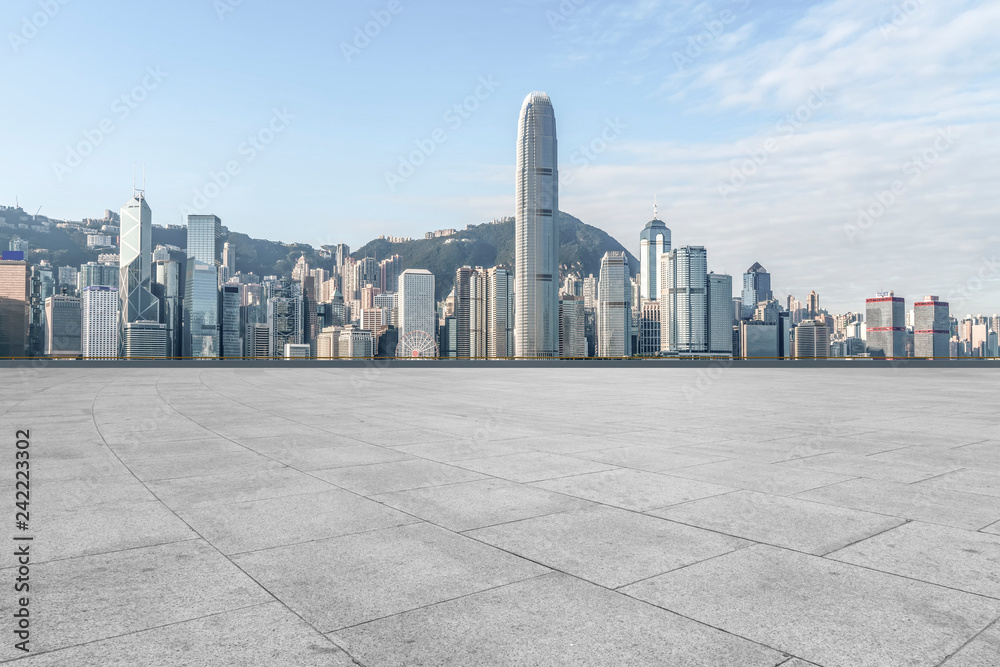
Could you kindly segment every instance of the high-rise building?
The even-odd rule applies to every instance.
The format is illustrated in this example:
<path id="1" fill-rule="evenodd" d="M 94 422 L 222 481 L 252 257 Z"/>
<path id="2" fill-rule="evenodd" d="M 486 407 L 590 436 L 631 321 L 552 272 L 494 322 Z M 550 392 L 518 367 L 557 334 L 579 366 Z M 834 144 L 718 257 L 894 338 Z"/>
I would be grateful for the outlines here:
<path id="1" fill-rule="evenodd" d="M 422 332 L 434 340 L 436 333 L 435 285 L 435 276 L 427 270 L 419 269 L 408 269 L 400 274 L 398 286 L 399 337 L 400 343 L 408 336 L 417 332 Z"/>
<path id="2" fill-rule="evenodd" d="M 501 265 L 488 269 L 485 274 L 486 334 L 486 349 L 485 356 L 492 358 L 504 358 L 514 356 L 514 274 L 508 266 Z"/>
<path id="3" fill-rule="evenodd" d="M 317 339 L 317 358 L 322 359 L 333 359 L 339 357 L 339 342 L 340 334 L 344 327 L 337 326 L 330 326 L 323 329 L 320 333 Z"/>
<path id="4" fill-rule="evenodd" d="M 166 334 L 166 325 L 153 321 L 135 321 L 126 324 L 124 330 L 124 341 L 123 346 L 124 356 L 128 358 L 159 359 L 165 358 L 167 341 Z"/>
<path id="5" fill-rule="evenodd" d="M 783 357 L 781 345 L 781 328 L 779 323 L 770 323 L 758 320 L 743 320 L 739 327 L 740 341 L 739 348 L 741 357 L 751 359 L 773 359 Z"/>
<path id="6" fill-rule="evenodd" d="M 45 300 L 46 337 L 45 350 L 45 355 L 49 357 L 75 358 L 81 355 L 81 302 L 79 298 L 65 295 L 52 295 Z"/>
<path id="7" fill-rule="evenodd" d="M 232 277 L 236 275 L 236 258 L 235 247 L 228 241 L 223 244 L 222 257 L 222 270 L 220 280 L 222 283 L 226 283 Z"/>
<path id="8" fill-rule="evenodd" d="M 950 354 L 949 342 L 951 337 L 949 304 L 939 300 L 938 296 L 925 296 L 923 301 L 914 304 L 914 356 L 921 358 L 948 358 Z"/>
<path id="9" fill-rule="evenodd" d="M 705 354 L 708 350 L 707 252 L 703 246 L 685 246 L 673 250 L 662 257 L 660 265 L 660 283 L 661 350 L 668 353 L 685 354 Z"/>
<path id="10" fill-rule="evenodd" d="M 743 318 L 750 318 L 758 303 L 762 301 L 770 301 L 773 297 L 771 289 L 771 276 L 759 263 L 754 263 L 743 276 L 743 288 L 742 292 L 743 308 Z"/>
<path id="11" fill-rule="evenodd" d="M 820 312 L 820 302 L 819 295 L 815 291 L 811 291 L 808 298 L 808 316 L 811 318 L 815 318 Z"/>
<path id="12" fill-rule="evenodd" d="M 81 299 L 81 353 L 84 358 L 116 358 L 119 354 L 118 326 L 120 303 L 117 288 L 102 285 L 84 287 Z"/>
<path id="13" fill-rule="evenodd" d="M 0 357 L 23 357 L 27 355 L 29 336 L 29 271 L 27 262 L 23 261 L 0 259 Z"/>
<path id="14" fill-rule="evenodd" d="M 637 352 L 639 356 L 655 356 L 661 351 L 661 331 L 660 302 L 656 300 L 644 300 L 641 304 L 639 322 L 638 348 Z"/>
<path id="15" fill-rule="evenodd" d="M 243 356 L 243 346 L 240 311 L 241 293 L 240 295 L 241 286 L 237 284 L 224 284 L 221 289 L 221 356 L 228 358 L 238 358 Z"/>
<path id="16" fill-rule="evenodd" d="M 247 332 L 245 344 L 246 346 L 246 356 L 254 358 L 270 358 L 274 356 L 274 352 L 272 347 L 273 339 L 270 323 L 249 323 L 246 330 Z"/>
<path id="17" fill-rule="evenodd" d="M 725 356 L 733 354 L 733 291 L 732 276 L 725 274 L 717 274 L 713 272 L 707 275 L 708 305 L 707 309 L 708 317 L 708 352 L 716 356 L 721 355 Z"/>
<path id="18" fill-rule="evenodd" d="M 299 282 L 273 282 L 267 302 L 267 321 L 271 328 L 272 340 L 270 348 L 274 354 L 283 354 L 286 344 L 303 345 L 303 330 L 304 326 L 302 288 Z"/>
<path id="19" fill-rule="evenodd" d="M 152 274 L 153 282 L 151 288 L 161 305 L 160 320 L 167 326 L 167 348 L 169 357 L 181 357 L 185 355 L 184 332 L 184 308 L 187 259 L 185 252 L 157 247 Z"/>
<path id="20" fill-rule="evenodd" d="M 58 285 L 71 287 L 75 289 L 77 288 L 79 275 L 79 270 L 70 266 L 63 266 L 58 268 Z"/>
<path id="21" fill-rule="evenodd" d="M 123 354 L 130 343 L 125 334 L 125 325 L 135 322 L 159 322 L 159 304 L 151 289 L 151 259 L 152 214 L 142 190 L 136 190 L 132 199 L 123 206 L 120 213 L 119 294 L 121 305 L 119 317 L 120 342 Z M 144 336 L 147 329 L 140 327 L 134 332 L 132 349 L 139 350 L 141 346 L 138 342 L 140 336 Z M 164 356 L 166 343 L 158 356 Z"/>
<path id="22" fill-rule="evenodd" d="M 874 357 L 891 358 L 902 358 L 905 354 L 905 340 L 906 336 L 905 319 L 905 300 L 894 296 L 892 291 L 885 293 L 880 293 L 874 298 L 866 299 L 866 343 L 869 354 Z"/>
<path id="23" fill-rule="evenodd" d="M 550 98 L 545 93 L 533 92 L 525 98 L 520 114 L 517 140 L 515 242 L 516 298 L 514 335 L 516 355 L 520 357 L 554 357 L 558 355 L 558 331 L 559 327 L 558 300 L 559 273 L 558 186 L 558 152 L 555 116 Z"/>
<path id="24" fill-rule="evenodd" d="M 658 288 L 660 257 L 671 251 L 671 232 L 664 222 L 658 219 L 657 211 L 654 206 L 654 218 L 648 222 L 640 234 L 640 300 L 656 300 L 660 297 Z"/>
<path id="25" fill-rule="evenodd" d="M 463 266 L 456 270 L 454 306 L 457 330 L 457 341 L 456 356 L 460 358 L 486 357 L 487 321 L 486 313 L 487 309 L 487 273 L 480 267 Z"/>
<path id="26" fill-rule="evenodd" d="M 815 320 L 804 320 L 794 329 L 795 343 L 795 358 L 801 359 L 806 358 L 825 358 L 830 356 L 830 350 L 829 331 L 826 325 Z"/>
<path id="27" fill-rule="evenodd" d="M 314 276 L 308 275 L 303 278 L 301 287 L 303 315 L 303 332 L 302 343 L 310 345 L 310 356 L 315 356 L 316 350 L 316 338 L 319 332 L 317 290 Z"/>
<path id="28" fill-rule="evenodd" d="M 118 288 L 119 282 L 119 266 L 111 264 L 103 264 L 96 262 L 89 262 L 80 266 L 77 281 L 77 288 L 80 292 L 87 287 L 97 285 L 109 286 Z"/>
<path id="29" fill-rule="evenodd" d="M 340 333 L 339 337 L 338 352 L 340 357 L 355 358 L 371 358 L 375 356 L 375 339 L 371 331 L 361 329 L 351 326 L 347 326 Z"/>
<path id="30" fill-rule="evenodd" d="M 609 251 L 602 257 L 598 289 L 597 326 L 597 357 L 631 357 L 631 296 L 630 271 L 627 257 L 623 251 Z"/>
<path id="31" fill-rule="evenodd" d="M 373 303 L 374 307 L 382 309 L 386 312 L 386 324 L 393 326 L 398 326 L 397 317 L 397 293 L 393 291 L 389 292 L 383 292 L 374 296 Z M 393 286 L 398 286 L 398 277 L 392 285 Z"/>
<path id="32" fill-rule="evenodd" d="M 379 284 L 383 291 L 392 291 L 398 282 L 398 276 L 401 269 L 402 259 L 400 255 L 396 254 L 382 260 L 379 264 L 380 279 Z"/>
<path id="33" fill-rule="evenodd" d="M 338 243 L 335 248 L 334 255 L 335 267 L 342 267 L 345 263 L 346 259 L 350 257 L 350 247 L 343 243 Z"/>
<path id="34" fill-rule="evenodd" d="M 187 227 L 187 256 L 197 262 L 219 266 L 220 243 L 222 236 L 222 227 L 220 218 L 214 215 L 189 215 Z"/>
<path id="35" fill-rule="evenodd" d="M 587 343 L 585 335 L 585 311 L 583 298 L 564 294 L 560 302 L 560 358 L 587 358 Z"/>
<path id="36" fill-rule="evenodd" d="M 217 358 L 221 354 L 219 308 L 218 266 L 214 264 L 204 263 L 189 257 L 186 281 L 186 294 L 184 302 L 185 357 L 204 358 Z"/>

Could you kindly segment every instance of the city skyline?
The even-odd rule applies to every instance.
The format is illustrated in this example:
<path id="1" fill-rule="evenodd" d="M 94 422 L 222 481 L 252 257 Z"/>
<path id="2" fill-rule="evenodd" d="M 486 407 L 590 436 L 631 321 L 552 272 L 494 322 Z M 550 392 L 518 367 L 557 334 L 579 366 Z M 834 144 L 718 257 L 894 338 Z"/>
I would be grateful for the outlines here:
<path id="1" fill-rule="evenodd" d="M 970 301 L 985 304 L 1000 302 L 1000 273 L 993 259 L 997 245 L 996 138 L 995 50 L 988 42 L 1000 17 L 989 3 L 922 4 L 902 14 L 893 2 L 839 1 L 782 6 L 772 2 L 692 3 L 567 3 L 573 10 L 564 16 L 558 3 L 499 3 L 470 15 L 452 3 L 403 9 L 349 60 L 342 50 L 385 6 L 294 8 L 278 14 L 245 3 L 220 13 L 211 7 L 142 10 L 167 29 L 143 41 L 126 34 L 120 50 L 96 49 L 81 56 L 100 79 L 62 72 L 68 36 L 88 33 L 97 43 L 109 28 L 68 4 L 29 40 L 19 36 L 37 5 L 17 2 L 0 10 L 8 35 L 12 89 L 29 90 L 42 77 L 50 84 L 36 94 L 42 108 L 13 105 L 11 126 L 0 137 L 22 163 L 0 168 L 0 198 L 62 219 L 119 204 L 118 184 L 144 162 L 161 223 L 178 223 L 185 207 L 218 215 L 251 236 L 273 237 L 280 218 L 282 242 L 359 244 L 380 234 L 415 236 L 429 228 L 459 227 L 513 213 L 507 188 L 515 168 L 510 159 L 511 114 L 527 90 L 546 89 L 561 110 L 564 209 L 634 248 L 632 227 L 647 217 L 654 196 L 678 243 L 711 246 L 718 270 L 734 274 L 758 260 L 780 277 L 777 294 L 825 293 L 831 307 L 842 311 L 879 289 L 948 295 L 981 280 Z M 303 65 L 295 48 L 279 58 L 255 52 L 238 36 L 264 21 L 309 32 L 326 20 L 335 27 L 318 57 Z M 438 25 L 451 26 L 467 59 L 416 47 L 419 36 Z M 534 54 L 485 52 L 481 45 L 516 26 L 540 49 Z M 60 179 L 53 168 L 91 132 L 95 140 L 87 156 Z M 386 181 L 420 144 L 430 150 L 392 192 Z M 224 57 L 194 61 L 177 49 L 189 39 Z M 305 79 L 358 93 L 347 106 Z M 195 109 L 189 101 L 212 84 L 221 94 Z M 389 113 L 401 93 L 407 97 L 407 114 Z M 358 157 L 348 167 L 328 158 L 343 152 Z M 314 201 L 297 194 L 321 189 L 328 195 Z M 278 75 L 301 70 L 302 80 Z M 114 130 L 98 131 L 106 116 Z M 337 201 L 336 211 L 318 202 Z"/>

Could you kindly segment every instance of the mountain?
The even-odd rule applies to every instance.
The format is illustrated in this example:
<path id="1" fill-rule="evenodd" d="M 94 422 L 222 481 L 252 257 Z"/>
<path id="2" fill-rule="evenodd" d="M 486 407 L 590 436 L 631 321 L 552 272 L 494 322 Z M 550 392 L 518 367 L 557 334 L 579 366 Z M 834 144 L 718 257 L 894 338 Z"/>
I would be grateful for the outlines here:
<path id="1" fill-rule="evenodd" d="M 443 299 L 452 289 L 457 268 L 467 265 L 489 267 L 504 264 L 514 267 L 515 235 L 514 220 L 509 218 L 501 222 L 481 224 L 461 231 L 451 236 L 394 243 L 384 239 L 373 240 L 352 254 L 353 258 L 374 257 L 380 260 L 394 254 L 401 255 L 402 270 L 409 268 L 420 268 L 430 270 L 436 276 L 436 297 Z M 562 274 L 599 275 L 601 259 L 607 251 L 624 251 L 628 257 L 632 274 L 638 273 L 639 261 L 612 237 L 598 228 L 585 224 L 576 217 L 560 211 L 558 220 L 560 237 L 560 268 Z"/>

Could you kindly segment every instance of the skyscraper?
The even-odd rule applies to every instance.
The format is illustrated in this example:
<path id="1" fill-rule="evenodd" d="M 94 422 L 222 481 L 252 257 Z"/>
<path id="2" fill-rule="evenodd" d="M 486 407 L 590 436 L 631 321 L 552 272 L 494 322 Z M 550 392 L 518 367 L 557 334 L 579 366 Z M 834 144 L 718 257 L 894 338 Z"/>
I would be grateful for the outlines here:
<path id="1" fill-rule="evenodd" d="M 222 269 L 221 280 L 223 283 L 228 282 L 229 279 L 236 274 L 236 263 L 235 248 L 228 241 L 223 244 L 222 257 Z"/>
<path id="2" fill-rule="evenodd" d="M 869 354 L 874 357 L 896 358 L 905 356 L 905 299 L 894 297 L 891 291 L 887 293 L 880 293 L 874 298 L 866 299 L 866 330 L 867 346 Z"/>
<path id="3" fill-rule="evenodd" d="M 682 354 L 701 354 L 708 351 L 707 252 L 703 246 L 686 246 L 673 250 L 660 258 L 661 351 Z"/>
<path id="4" fill-rule="evenodd" d="M 119 333 L 118 324 L 120 304 L 117 288 L 103 285 L 86 286 L 82 291 L 81 304 L 81 353 L 84 358 L 113 358 L 119 355 Z"/>
<path id="5" fill-rule="evenodd" d="M 27 354 L 29 327 L 29 270 L 26 262 L 17 260 L 0 260 L 0 357 L 23 357 Z"/>
<path id="6" fill-rule="evenodd" d="M 399 337 L 400 343 L 407 336 L 416 332 L 422 332 L 434 340 L 436 333 L 435 278 L 433 274 L 426 270 L 420 269 L 408 269 L 400 274 L 398 286 Z"/>
<path id="7" fill-rule="evenodd" d="M 79 298 L 65 295 L 52 295 L 45 300 L 46 335 L 45 355 L 49 357 L 58 357 L 75 358 L 81 355 L 81 302 Z"/>
<path id="8" fill-rule="evenodd" d="M 486 356 L 493 358 L 506 358 L 514 355 L 514 315 L 514 278 L 513 273 L 508 266 L 502 265 L 488 269 L 485 276 L 486 294 Z"/>
<path id="9" fill-rule="evenodd" d="M 814 317 L 818 315 L 820 311 L 820 300 L 819 296 L 815 291 L 811 291 L 808 298 L 808 313 L 809 317 Z"/>
<path id="10" fill-rule="evenodd" d="M 640 294 L 641 300 L 658 300 L 659 292 L 658 285 L 660 256 L 671 251 L 671 232 L 664 222 L 658 219 L 656 206 L 654 209 L 654 218 L 648 222 L 640 234 Z"/>
<path id="11" fill-rule="evenodd" d="M 240 317 L 241 285 L 227 284 L 221 287 L 221 356 L 228 358 L 238 358 L 243 356 L 242 335 Z"/>
<path id="12" fill-rule="evenodd" d="M 716 274 L 714 272 L 707 275 L 708 305 L 707 309 L 708 319 L 708 353 L 715 355 L 731 355 L 733 351 L 733 308 L 732 301 L 733 297 L 732 276 L 725 274 Z"/>
<path id="13" fill-rule="evenodd" d="M 564 294 L 560 302 L 560 358 L 587 358 L 587 343 L 585 335 L 585 311 L 583 298 Z"/>
<path id="14" fill-rule="evenodd" d="M 795 330 L 795 358 L 801 359 L 806 358 L 827 358 L 830 354 L 829 331 L 825 324 L 814 320 L 805 320 L 798 325 Z"/>
<path id="15" fill-rule="evenodd" d="M 631 357 L 631 289 L 629 264 L 624 252 L 609 251 L 602 257 L 598 289 L 597 332 L 598 357 Z"/>
<path id="16" fill-rule="evenodd" d="M 135 322 L 158 322 L 159 314 L 159 301 L 152 293 L 150 288 L 151 276 L 151 237 L 152 233 L 151 210 L 145 199 L 144 191 L 136 190 L 132 199 L 123 206 L 120 213 L 119 294 L 121 305 L 119 316 L 119 337 L 122 353 L 126 352 L 127 341 L 124 332 L 126 325 Z M 138 345 L 133 349 L 139 349 Z"/>
<path id="17" fill-rule="evenodd" d="M 914 356 L 926 358 L 948 358 L 950 354 L 949 346 L 950 336 L 950 321 L 949 304 L 939 300 L 937 296 L 926 296 L 923 301 L 914 304 L 914 329 L 915 347 Z"/>
<path id="18" fill-rule="evenodd" d="M 742 291 L 743 305 L 743 318 L 750 318 L 759 302 L 772 300 L 771 279 L 770 274 L 758 263 L 754 263 L 743 276 L 743 287 Z"/>
<path id="19" fill-rule="evenodd" d="M 559 318 L 558 310 L 559 262 L 558 203 L 558 164 L 555 114 L 548 94 L 533 91 L 525 99 L 520 113 L 517 143 L 515 241 L 516 298 L 514 335 L 516 355 L 522 357 L 556 357 L 559 352 L 558 340 Z"/>
<path id="20" fill-rule="evenodd" d="M 189 258 L 193 258 L 197 262 L 219 266 L 219 243 L 222 237 L 221 221 L 216 215 L 189 215 L 187 229 L 187 253 Z"/>
<path id="21" fill-rule="evenodd" d="M 660 302 L 656 300 L 642 300 L 640 311 L 638 345 L 637 355 L 642 356 L 655 356 L 661 351 L 661 331 Z"/>

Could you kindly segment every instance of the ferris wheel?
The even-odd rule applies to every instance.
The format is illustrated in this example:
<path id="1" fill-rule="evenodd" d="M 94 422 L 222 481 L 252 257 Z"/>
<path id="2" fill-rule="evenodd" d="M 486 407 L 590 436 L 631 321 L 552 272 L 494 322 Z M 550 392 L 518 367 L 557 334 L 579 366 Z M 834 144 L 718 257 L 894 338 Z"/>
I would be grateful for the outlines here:
<path id="1" fill-rule="evenodd" d="M 396 355 L 399 358 L 436 358 L 438 355 L 438 348 L 433 336 L 421 330 L 414 330 L 409 332 L 401 338 L 397 346 Z"/>

